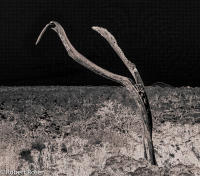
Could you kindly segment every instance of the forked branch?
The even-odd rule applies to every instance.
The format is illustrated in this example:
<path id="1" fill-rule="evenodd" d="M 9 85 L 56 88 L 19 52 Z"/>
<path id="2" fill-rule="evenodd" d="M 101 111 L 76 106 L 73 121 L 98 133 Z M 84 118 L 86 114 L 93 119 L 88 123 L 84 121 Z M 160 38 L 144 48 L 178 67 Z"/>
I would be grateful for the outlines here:
<path id="1" fill-rule="evenodd" d="M 151 164 L 155 165 L 157 164 L 155 158 L 153 145 L 152 138 L 152 124 L 151 113 L 149 114 L 150 110 L 148 100 L 146 94 L 144 90 L 144 86 L 139 74 L 134 64 L 129 61 L 125 56 L 120 48 L 119 48 L 115 39 L 106 29 L 98 27 L 93 27 L 93 29 L 100 33 L 109 43 L 124 63 L 129 70 L 133 76 L 135 80 L 134 81 L 128 78 L 111 72 L 107 70 L 100 67 L 94 63 L 89 60 L 75 49 L 69 40 L 63 28 L 58 22 L 52 21 L 44 27 L 39 36 L 36 42 L 36 44 L 38 44 L 45 31 L 50 27 L 57 33 L 61 40 L 69 56 L 74 60 L 88 69 L 108 79 L 110 79 L 121 84 L 127 88 L 127 89 L 134 98 L 136 98 L 135 102 L 140 110 L 144 128 L 144 134 L 143 141 L 144 145 L 145 157 Z M 133 83 L 135 82 L 136 84 Z"/>
<path id="2" fill-rule="evenodd" d="M 58 22 L 52 21 L 44 27 L 39 36 L 36 42 L 36 46 L 38 44 L 42 37 L 45 31 L 50 27 L 57 33 L 61 40 L 70 57 L 77 62 L 95 73 L 112 80 L 124 85 L 124 84 L 128 84 L 126 83 L 131 81 L 126 77 L 110 72 L 107 70 L 100 67 L 89 60 L 76 50 L 71 43 L 68 38 L 64 30 L 61 25 Z"/>
<path id="3" fill-rule="evenodd" d="M 103 38 L 105 38 L 110 45 L 114 50 L 119 57 L 123 62 L 128 69 L 132 75 L 136 84 L 135 85 L 139 94 L 140 94 L 140 98 L 141 98 L 145 106 L 149 117 L 148 119 L 148 123 L 150 128 L 149 129 L 151 132 L 152 134 L 152 117 L 150 109 L 150 107 L 147 96 L 145 89 L 144 84 L 138 71 L 135 64 L 128 60 L 123 52 L 120 47 L 119 47 L 117 42 L 114 36 L 106 29 L 101 27 L 95 26 L 93 26 L 92 29 L 99 33 Z"/>

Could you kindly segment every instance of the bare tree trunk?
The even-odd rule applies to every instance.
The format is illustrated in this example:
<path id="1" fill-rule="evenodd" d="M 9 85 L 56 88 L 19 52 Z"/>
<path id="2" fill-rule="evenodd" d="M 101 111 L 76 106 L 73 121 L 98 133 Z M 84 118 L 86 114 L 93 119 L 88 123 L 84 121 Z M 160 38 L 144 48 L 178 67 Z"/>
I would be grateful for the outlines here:
<path id="1" fill-rule="evenodd" d="M 114 50 L 119 57 L 121 59 L 132 75 L 134 79 L 136 88 L 138 93 L 139 94 L 144 106 L 143 109 L 141 106 L 141 111 L 143 120 L 144 130 L 144 135 L 143 139 L 144 147 L 144 155 L 146 159 L 151 161 L 152 164 L 157 164 L 156 161 L 154 153 L 154 149 L 152 139 L 152 131 L 153 125 L 152 120 L 152 116 L 148 99 L 145 89 L 144 84 L 138 71 L 135 64 L 128 60 L 121 49 L 118 45 L 116 40 L 114 36 L 106 29 L 101 27 L 93 26 L 92 29 L 99 33 L 101 36 L 105 38 L 110 45 Z M 130 93 L 132 92 L 131 90 Z"/>
<path id="2" fill-rule="evenodd" d="M 150 108 L 147 96 L 145 90 L 143 82 L 137 69 L 135 65 L 127 59 L 122 51 L 119 47 L 116 40 L 113 35 L 108 32 L 105 28 L 97 27 L 92 27 L 92 29 L 96 31 L 104 37 L 115 51 L 124 63 L 131 73 L 134 79 L 135 80 L 116 74 L 112 73 L 107 70 L 100 67 L 89 60 L 77 51 L 70 42 L 64 30 L 58 22 L 52 21 L 44 27 L 39 36 L 36 42 L 36 44 L 39 42 L 42 36 L 49 26 L 57 33 L 61 40 L 70 57 L 83 66 L 92 71 L 108 79 L 110 79 L 123 85 L 130 92 L 131 96 L 135 98 L 135 102 L 140 110 L 144 129 L 143 141 L 144 147 L 144 156 L 152 165 L 157 165 L 155 157 L 153 144 L 152 139 L 152 117 Z"/>

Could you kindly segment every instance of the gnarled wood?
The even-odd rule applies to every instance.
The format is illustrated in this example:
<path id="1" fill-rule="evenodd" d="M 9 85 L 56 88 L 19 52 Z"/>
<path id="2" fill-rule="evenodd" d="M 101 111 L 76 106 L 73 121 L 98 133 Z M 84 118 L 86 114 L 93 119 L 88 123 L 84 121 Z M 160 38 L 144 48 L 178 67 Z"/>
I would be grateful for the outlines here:
<path id="1" fill-rule="evenodd" d="M 133 76 L 136 84 L 134 84 L 134 81 L 128 78 L 111 72 L 107 70 L 100 67 L 94 63 L 89 60 L 75 49 L 69 40 L 64 30 L 61 25 L 57 22 L 56 21 L 52 21 L 44 27 L 39 36 L 36 42 L 36 44 L 38 44 L 45 31 L 50 27 L 57 33 L 61 40 L 69 56 L 74 60 L 88 69 L 108 79 L 110 79 L 121 84 L 127 88 L 127 89 L 134 98 L 137 105 L 141 112 L 142 119 L 144 128 L 144 135 L 143 139 L 144 145 L 145 157 L 151 164 L 156 165 L 156 163 L 152 139 L 152 123 L 151 112 L 149 106 L 148 99 L 144 90 L 144 86 L 141 78 L 138 71 L 137 70 L 135 65 L 127 59 L 120 48 L 119 48 L 115 39 L 106 29 L 97 27 L 93 27 L 93 29 L 100 33 L 110 44 L 115 51 L 122 60 Z"/>
<path id="2" fill-rule="evenodd" d="M 142 101 L 143 101 L 146 111 L 147 115 L 147 119 L 143 119 L 145 122 L 144 126 L 145 125 L 150 134 L 150 138 L 152 138 L 152 131 L 153 125 L 152 120 L 152 116 L 148 99 L 145 89 L 144 84 L 138 71 L 135 64 L 128 60 L 127 58 L 119 46 L 114 36 L 106 29 L 101 27 L 95 26 L 93 26 L 92 29 L 99 33 L 102 37 L 106 39 L 106 40 L 114 50 L 119 57 L 123 62 L 128 69 L 132 75 L 136 84 L 135 85 Z M 144 138 L 144 145 L 148 145 L 148 143 Z M 155 161 L 155 157 L 153 154 L 154 159 Z M 148 156 L 145 157 L 149 158 Z M 143 148 L 146 149 L 146 147 Z"/>

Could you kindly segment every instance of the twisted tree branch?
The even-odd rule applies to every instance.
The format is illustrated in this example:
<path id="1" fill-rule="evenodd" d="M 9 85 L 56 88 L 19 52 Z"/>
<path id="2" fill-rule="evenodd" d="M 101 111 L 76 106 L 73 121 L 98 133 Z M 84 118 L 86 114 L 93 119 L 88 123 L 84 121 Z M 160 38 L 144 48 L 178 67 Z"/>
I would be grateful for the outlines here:
<path id="1" fill-rule="evenodd" d="M 119 57 L 123 62 L 128 69 L 132 75 L 136 84 L 135 85 L 138 91 L 138 93 L 142 96 L 140 96 L 146 107 L 148 106 L 148 111 L 150 111 L 150 107 L 149 105 L 147 96 L 145 90 L 144 84 L 138 71 L 135 64 L 128 60 L 123 52 L 120 47 L 119 47 L 117 42 L 115 38 L 107 29 L 100 27 L 96 26 L 93 26 L 92 29 L 99 33 L 102 37 L 106 39 L 107 41 L 117 54 Z M 153 127 L 152 126 L 152 117 L 150 117 L 149 120 L 149 126 Z M 143 97 L 144 95 L 144 99 Z M 150 128 L 149 130 L 151 130 Z"/>
<path id="2" fill-rule="evenodd" d="M 122 60 L 133 76 L 135 80 L 136 84 L 134 86 L 134 82 L 130 79 L 126 77 L 113 73 L 107 70 L 100 67 L 94 63 L 89 60 L 76 50 L 71 43 L 68 38 L 64 30 L 61 25 L 57 22 L 56 21 L 52 21 L 44 27 L 39 36 L 36 42 L 36 46 L 38 44 L 45 31 L 50 27 L 57 33 L 61 40 L 69 56 L 74 60 L 88 69 L 108 79 L 110 79 L 121 84 L 127 88 L 127 89 L 130 93 L 136 100 L 135 100 L 137 105 L 140 109 L 144 128 L 144 138 L 143 136 L 144 141 L 144 145 L 145 157 L 150 163 L 155 165 L 156 163 L 152 139 L 152 126 L 150 122 L 152 122 L 150 117 L 148 113 L 150 109 L 150 107 L 148 111 L 146 104 L 148 104 L 148 102 L 147 95 L 145 98 L 146 92 L 144 95 L 144 86 L 141 78 L 136 68 L 136 66 L 127 59 L 120 48 L 119 48 L 115 39 L 106 29 L 97 27 L 93 27 L 93 29 L 100 33 L 109 43 L 118 55 Z"/>
<path id="3" fill-rule="evenodd" d="M 153 125 L 152 120 L 152 116 L 148 99 L 145 89 L 144 84 L 138 71 L 135 64 L 128 60 L 123 52 L 119 46 L 114 36 L 106 29 L 101 27 L 95 26 L 93 26 L 92 29 L 99 33 L 102 37 L 106 39 L 106 40 L 114 50 L 119 57 L 123 62 L 128 69 L 132 75 L 136 84 L 135 85 L 138 92 L 142 101 L 144 104 L 148 118 L 143 120 L 146 121 L 146 127 L 148 130 L 150 134 L 151 139 L 152 137 L 152 131 Z M 144 144 L 145 145 L 145 141 Z M 147 147 L 143 147 L 145 148 Z"/>
<path id="4" fill-rule="evenodd" d="M 136 67 L 135 64 L 131 62 L 127 59 L 125 55 L 121 49 L 118 45 L 118 44 L 114 36 L 106 29 L 101 27 L 95 26 L 93 26 L 92 29 L 99 33 L 103 38 L 105 38 L 110 45 L 121 59 L 132 75 L 134 77 L 136 84 L 142 84 L 143 86 L 143 82 L 140 76 L 140 73 L 139 75 Z"/>

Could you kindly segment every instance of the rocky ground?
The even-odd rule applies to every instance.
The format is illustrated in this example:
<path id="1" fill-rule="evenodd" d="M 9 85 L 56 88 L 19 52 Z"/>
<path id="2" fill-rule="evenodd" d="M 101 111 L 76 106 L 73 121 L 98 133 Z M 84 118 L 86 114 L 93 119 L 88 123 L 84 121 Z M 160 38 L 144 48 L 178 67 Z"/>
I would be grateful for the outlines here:
<path id="1" fill-rule="evenodd" d="M 148 176 L 154 176 L 158 175 L 163 176 L 200 176 L 200 88 L 184 87 L 180 88 L 164 87 L 146 87 L 147 93 L 149 98 L 153 116 L 153 138 L 158 166 L 150 166 L 143 158 L 142 135 L 142 127 L 140 119 L 140 113 L 134 102 L 134 97 L 130 97 L 128 92 L 123 87 L 70 87 L 51 86 L 46 87 L 0 87 L 0 175 L 6 175 L 5 171 L 25 171 L 24 175 L 30 175 L 32 170 L 32 175 L 53 176 Z"/>

